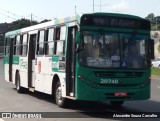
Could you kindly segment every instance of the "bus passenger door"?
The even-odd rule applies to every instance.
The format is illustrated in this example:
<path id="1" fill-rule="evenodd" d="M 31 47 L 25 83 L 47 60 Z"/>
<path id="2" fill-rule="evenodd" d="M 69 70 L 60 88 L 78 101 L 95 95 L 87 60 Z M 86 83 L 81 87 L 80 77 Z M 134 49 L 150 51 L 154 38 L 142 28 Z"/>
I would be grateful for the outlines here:
<path id="1" fill-rule="evenodd" d="M 28 51 L 29 49 L 28 54 L 28 87 L 35 87 L 35 77 L 34 79 L 35 73 L 35 48 L 36 42 L 37 34 L 38 33 L 34 32 L 30 34 L 29 37 L 29 47 Z"/>
<path id="2" fill-rule="evenodd" d="M 9 81 L 12 82 L 12 72 L 13 58 L 13 46 L 14 38 L 11 38 L 10 41 L 10 47 L 9 51 L 10 49 L 9 54 Z"/>
<path id="3" fill-rule="evenodd" d="M 75 97 L 75 40 L 74 42 L 75 37 L 75 33 L 77 28 L 76 26 L 71 26 L 73 27 L 69 27 L 68 30 L 68 38 L 67 45 L 66 60 L 66 95 L 69 96 Z"/>

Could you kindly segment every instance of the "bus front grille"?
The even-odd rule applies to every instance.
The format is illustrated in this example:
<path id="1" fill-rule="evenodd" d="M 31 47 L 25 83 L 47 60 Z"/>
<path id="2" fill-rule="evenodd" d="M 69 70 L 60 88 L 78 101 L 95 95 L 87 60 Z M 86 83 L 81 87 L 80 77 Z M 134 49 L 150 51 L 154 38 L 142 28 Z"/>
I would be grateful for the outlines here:
<path id="1" fill-rule="evenodd" d="M 136 88 L 141 84 L 116 84 L 118 85 L 114 84 L 99 84 L 99 87 L 104 88 Z"/>
<path id="2" fill-rule="evenodd" d="M 100 77 L 116 78 L 130 78 L 139 77 L 143 77 L 143 72 L 118 72 L 116 71 L 112 72 L 114 71 L 104 72 L 99 72 L 98 71 L 94 72 L 95 74 L 95 76 Z"/>

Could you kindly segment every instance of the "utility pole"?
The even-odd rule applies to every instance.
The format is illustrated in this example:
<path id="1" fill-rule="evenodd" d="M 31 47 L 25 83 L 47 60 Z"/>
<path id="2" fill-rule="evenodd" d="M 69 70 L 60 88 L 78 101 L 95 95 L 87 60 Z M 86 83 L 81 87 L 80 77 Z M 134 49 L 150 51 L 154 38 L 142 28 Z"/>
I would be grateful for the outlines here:
<path id="1" fill-rule="evenodd" d="M 101 0 L 100 1 L 100 13 L 101 11 Z"/>
<path id="2" fill-rule="evenodd" d="M 32 25 L 32 12 L 31 14 L 31 27 Z"/>
<path id="3" fill-rule="evenodd" d="M 77 8 L 75 4 L 75 14 L 77 14 L 76 9 Z"/>
<path id="4" fill-rule="evenodd" d="M 157 20 L 157 16 L 156 19 L 156 32 L 158 29 Z"/>
<path id="5" fill-rule="evenodd" d="M 94 0 L 93 1 L 93 14 L 94 12 Z"/>
<path id="6" fill-rule="evenodd" d="M 75 14 L 77 14 L 77 11 L 76 0 L 75 1 Z"/>
<path id="7" fill-rule="evenodd" d="M 94 0 L 93 1 L 93 14 L 94 12 L 94 6 L 98 6 L 100 9 L 100 13 L 102 11 L 102 7 L 106 6 L 110 6 L 107 4 L 102 4 L 102 0 L 99 1 L 101 2 L 97 5 L 94 4 Z"/>

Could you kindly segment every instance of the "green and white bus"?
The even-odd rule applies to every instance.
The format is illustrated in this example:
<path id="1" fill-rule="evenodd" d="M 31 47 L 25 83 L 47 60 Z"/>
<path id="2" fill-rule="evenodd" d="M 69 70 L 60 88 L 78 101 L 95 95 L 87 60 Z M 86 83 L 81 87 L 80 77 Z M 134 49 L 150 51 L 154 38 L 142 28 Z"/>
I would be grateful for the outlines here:
<path id="1" fill-rule="evenodd" d="M 16 85 L 16 89 L 19 93 L 26 89 L 33 91 L 37 91 L 55 96 L 56 102 L 59 107 L 65 107 L 69 99 L 76 100 L 99 101 L 110 101 L 111 104 L 118 106 L 122 105 L 124 101 L 139 100 L 145 100 L 150 98 L 151 68 L 150 70 L 151 60 L 154 56 L 153 46 L 153 42 L 150 38 L 150 30 L 151 26 L 148 20 L 135 16 L 122 14 L 104 13 L 94 13 L 92 14 L 75 15 L 77 16 L 62 19 L 58 19 L 44 23 L 13 31 L 9 32 L 5 34 L 5 47 L 4 66 L 5 80 Z"/>

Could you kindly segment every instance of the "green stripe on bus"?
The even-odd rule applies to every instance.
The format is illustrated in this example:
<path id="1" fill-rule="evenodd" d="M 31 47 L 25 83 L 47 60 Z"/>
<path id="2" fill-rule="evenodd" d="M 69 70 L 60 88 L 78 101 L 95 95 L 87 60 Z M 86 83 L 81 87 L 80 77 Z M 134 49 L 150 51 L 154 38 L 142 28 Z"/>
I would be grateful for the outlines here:
<path id="1" fill-rule="evenodd" d="M 54 56 L 53 58 L 52 56 L 52 71 L 57 72 L 59 72 L 59 57 L 58 56 Z"/>
<path id="2" fill-rule="evenodd" d="M 18 65 L 19 63 L 19 56 L 13 56 L 12 64 L 14 64 Z M 9 56 L 7 54 L 5 57 L 4 55 L 3 62 L 5 64 L 9 64 Z"/>
<path id="3" fill-rule="evenodd" d="M 18 65 L 19 65 L 19 56 L 14 56 L 13 59 L 12 63 Z"/>
<path id="4" fill-rule="evenodd" d="M 8 64 L 9 62 L 9 57 L 8 56 L 4 56 L 3 61 L 4 64 Z"/>

